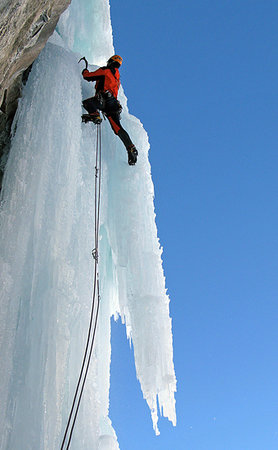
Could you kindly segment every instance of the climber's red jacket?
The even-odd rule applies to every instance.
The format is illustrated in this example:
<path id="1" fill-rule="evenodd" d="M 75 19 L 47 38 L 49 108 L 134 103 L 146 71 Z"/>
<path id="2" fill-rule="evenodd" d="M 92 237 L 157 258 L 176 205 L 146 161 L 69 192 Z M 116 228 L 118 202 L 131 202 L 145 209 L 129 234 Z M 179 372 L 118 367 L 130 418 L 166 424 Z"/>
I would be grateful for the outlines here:
<path id="1" fill-rule="evenodd" d="M 108 91 L 111 92 L 114 97 L 117 98 L 118 92 L 120 85 L 120 76 L 118 68 L 113 68 L 103 67 L 93 72 L 90 72 L 85 68 L 82 73 L 84 79 L 88 81 L 96 81 L 96 93 Z"/>

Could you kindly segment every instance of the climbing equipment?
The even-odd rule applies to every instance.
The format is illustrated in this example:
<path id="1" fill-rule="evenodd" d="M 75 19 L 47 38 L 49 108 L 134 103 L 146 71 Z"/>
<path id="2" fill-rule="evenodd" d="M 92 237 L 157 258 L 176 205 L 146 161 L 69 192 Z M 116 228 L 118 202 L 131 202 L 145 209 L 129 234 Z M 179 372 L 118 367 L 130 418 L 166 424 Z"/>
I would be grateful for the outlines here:
<path id="1" fill-rule="evenodd" d="M 100 216 L 101 184 L 101 125 L 97 125 L 96 153 L 95 174 L 95 220 L 94 241 L 95 247 L 92 251 L 92 255 L 94 260 L 94 278 L 92 300 L 91 312 L 89 325 L 86 345 L 79 377 L 76 388 L 64 435 L 60 450 L 67 450 L 69 449 L 76 420 L 85 384 L 90 363 L 93 349 L 97 325 L 99 309 L 100 299 L 99 272 L 98 268 L 99 258 L 99 238 Z"/>
<path id="2" fill-rule="evenodd" d="M 135 165 L 137 161 L 138 152 L 135 146 L 133 145 L 131 145 L 131 146 L 127 148 L 128 156 L 128 164 L 131 165 Z"/>
<path id="3" fill-rule="evenodd" d="M 111 56 L 107 62 L 107 66 L 108 65 L 113 62 L 116 62 L 120 64 L 118 65 L 121 65 L 123 61 L 122 57 L 118 55 L 113 55 L 112 58 Z"/>
<path id="4" fill-rule="evenodd" d="M 85 68 L 87 71 L 88 67 L 88 62 L 86 58 L 85 57 L 81 57 L 83 58 L 79 58 L 81 59 L 77 62 L 80 63 L 83 59 L 85 63 Z"/>
<path id="5" fill-rule="evenodd" d="M 103 121 L 102 120 L 100 114 L 97 112 L 92 112 L 94 113 L 84 114 L 82 116 L 82 122 L 88 123 L 86 122 L 92 122 L 98 125 L 99 124 Z"/>

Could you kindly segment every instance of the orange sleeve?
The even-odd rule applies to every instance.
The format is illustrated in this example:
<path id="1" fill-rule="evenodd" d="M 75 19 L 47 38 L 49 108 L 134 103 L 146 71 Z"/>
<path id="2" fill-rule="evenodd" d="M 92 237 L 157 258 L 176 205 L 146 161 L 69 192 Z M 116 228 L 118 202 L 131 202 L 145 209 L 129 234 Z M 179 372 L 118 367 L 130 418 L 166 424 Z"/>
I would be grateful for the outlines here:
<path id="1" fill-rule="evenodd" d="M 83 78 L 88 81 L 96 81 L 100 76 L 104 76 L 104 70 L 100 68 L 93 72 L 89 72 L 88 69 L 84 69 L 82 72 Z"/>

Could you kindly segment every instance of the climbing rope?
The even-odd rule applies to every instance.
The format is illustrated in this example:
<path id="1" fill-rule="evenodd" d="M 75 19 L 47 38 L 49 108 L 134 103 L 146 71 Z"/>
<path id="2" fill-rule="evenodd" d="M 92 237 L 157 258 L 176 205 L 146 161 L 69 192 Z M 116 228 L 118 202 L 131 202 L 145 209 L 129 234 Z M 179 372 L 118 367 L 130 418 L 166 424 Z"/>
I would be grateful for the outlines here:
<path id="1" fill-rule="evenodd" d="M 101 183 L 101 127 L 100 123 L 97 127 L 96 152 L 95 175 L 95 229 L 94 231 L 95 247 L 92 251 L 92 255 L 94 259 L 94 277 L 92 302 L 89 327 L 88 331 L 87 340 L 80 372 L 73 400 L 72 405 L 60 450 L 69 449 L 80 404 L 84 389 L 92 354 L 94 343 L 97 325 L 99 309 L 100 299 L 99 274 L 98 270 L 99 254 L 99 237 L 100 215 Z"/>

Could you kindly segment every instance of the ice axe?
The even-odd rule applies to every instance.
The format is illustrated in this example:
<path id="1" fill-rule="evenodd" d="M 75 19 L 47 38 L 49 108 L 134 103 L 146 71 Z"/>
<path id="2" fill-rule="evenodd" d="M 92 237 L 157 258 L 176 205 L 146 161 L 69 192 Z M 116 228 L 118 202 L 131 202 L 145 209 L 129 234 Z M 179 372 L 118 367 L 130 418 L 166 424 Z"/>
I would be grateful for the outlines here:
<path id="1" fill-rule="evenodd" d="M 88 62 L 86 58 L 84 57 L 80 58 L 81 59 L 77 62 L 80 63 L 83 59 L 84 61 L 86 66 L 85 69 L 89 68 L 88 67 Z"/>

